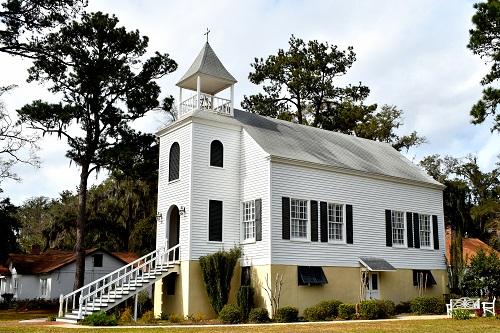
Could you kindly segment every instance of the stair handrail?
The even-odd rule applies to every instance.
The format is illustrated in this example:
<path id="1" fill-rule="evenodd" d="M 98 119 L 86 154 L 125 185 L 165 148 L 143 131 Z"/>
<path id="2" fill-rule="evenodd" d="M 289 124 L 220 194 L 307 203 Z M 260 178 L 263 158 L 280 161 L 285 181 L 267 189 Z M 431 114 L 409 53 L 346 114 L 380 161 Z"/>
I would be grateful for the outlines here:
<path id="1" fill-rule="evenodd" d="M 136 273 L 141 272 L 156 273 L 158 267 L 160 267 L 166 264 L 167 269 L 169 266 L 170 260 L 162 261 L 158 264 L 154 265 L 154 271 L 150 264 L 156 263 L 155 262 L 159 256 L 153 257 L 152 255 L 150 259 L 145 259 L 139 267 L 139 265 L 123 275 L 118 275 L 115 279 L 110 281 L 98 288 L 80 298 L 79 314 L 78 319 L 82 319 L 81 313 L 87 312 L 88 308 L 88 300 L 94 296 L 99 294 L 107 288 L 115 287 L 115 289 L 109 291 L 107 301 L 111 296 L 111 292 L 114 291 L 114 296 L 116 296 L 116 288 L 124 285 L 124 283 L 129 283 L 129 288 L 133 281 L 132 276 Z M 169 259 L 169 254 L 176 251 L 180 246 L 179 244 L 169 249 L 161 255 Z M 142 275 L 136 275 L 135 278 L 136 284 L 138 278 L 142 278 Z M 96 305 L 94 301 L 90 310 L 94 310 Z M 103 299 L 102 295 L 99 300 L 100 304 L 98 305 L 102 305 Z M 141 270 L 144 266 L 147 270 Z M 128 276 L 132 277 L 127 281 Z M 151 254 L 155 253 L 157 251 L 153 251 Z M 149 271 L 147 269 L 149 265 Z M 121 285 L 120 282 L 124 282 Z"/>
<path id="2" fill-rule="evenodd" d="M 85 289 L 91 290 L 90 288 L 97 286 L 101 283 L 109 287 L 112 284 L 104 282 L 115 275 L 117 275 L 118 280 L 122 271 L 124 276 L 125 275 L 129 276 L 131 272 L 139 272 L 139 270 L 146 266 L 145 262 L 151 263 L 159 258 L 161 261 L 157 264 L 160 266 L 167 262 L 167 265 L 170 261 L 169 258 L 169 254 L 179 248 L 179 244 L 165 251 L 165 249 L 168 245 L 168 240 L 165 247 L 161 247 L 145 255 L 126 265 L 121 267 L 94 281 L 93 281 L 82 287 L 65 295 L 61 295 L 60 300 L 60 307 L 59 316 L 61 317 L 68 312 L 68 303 L 71 297 L 72 299 L 72 308 L 75 309 L 75 297 L 79 294 L 79 305 L 83 303 L 82 297 L 85 297 Z M 81 312 L 82 306 L 79 306 L 79 319 L 81 319 Z M 97 289 L 101 289 L 102 285 L 95 289 L 91 292 L 93 292 Z M 151 256 L 151 260 L 147 258 Z M 130 269 L 128 274 L 126 271 Z M 90 292 L 86 295 L 90 294 Z"/>

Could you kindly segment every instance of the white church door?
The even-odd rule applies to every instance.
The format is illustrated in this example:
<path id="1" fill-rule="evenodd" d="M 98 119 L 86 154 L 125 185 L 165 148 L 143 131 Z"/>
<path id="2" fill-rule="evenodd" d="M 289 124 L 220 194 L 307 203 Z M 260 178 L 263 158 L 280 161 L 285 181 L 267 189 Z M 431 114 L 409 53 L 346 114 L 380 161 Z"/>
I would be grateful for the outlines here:
<path id="1" fill-rule="evenodd" d="M 379 273 L 370 272 L 368 278 L 366 282 L 365 295 L 365 299 L 369 300 L 373 299 L 377 300 L 380 299 L 379 280 Z"/>
<path id="2" fill-rule="evenodd" d="M 168 239 L 168 243 L 169 249 L 179 244 L 180 230 L 180 217 L 179 210 L 177 206 L 173 206 L 170 212 L 168 222 L 168 233 L 167 231 Z M 171 260 L 175 259 L 178 260 L 179 251 L 176 251 L 175 258 L 172 255 Z"/>

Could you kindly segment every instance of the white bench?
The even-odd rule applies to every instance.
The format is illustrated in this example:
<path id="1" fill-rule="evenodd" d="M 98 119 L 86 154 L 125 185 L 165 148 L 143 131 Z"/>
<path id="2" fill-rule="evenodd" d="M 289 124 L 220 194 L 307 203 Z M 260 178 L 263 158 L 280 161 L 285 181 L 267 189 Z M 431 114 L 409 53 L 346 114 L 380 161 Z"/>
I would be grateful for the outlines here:
<path id="1" fill-rule="evenodd" d="M 492 302 L 482 302 L 483 310 L 483 316 L 487 316 L 489 312 L 493 316 L 497 315 L 495 313 L 495 305 L 496 297 L 494 297 Z"/>
<path id="2" fill-rule="evenodd" d="M 455 310 L 459 309 L 470 310 L 475 310 L 480 308 L 480 300 L 481 299 L 477 298 L 461 297 L 463 298 L 455 299 L 450 299 L 450 300 L 449 304 L 446 304 L 447 310 L 447 315 L 450 319 L 452 316 L 452 311 Z"/>

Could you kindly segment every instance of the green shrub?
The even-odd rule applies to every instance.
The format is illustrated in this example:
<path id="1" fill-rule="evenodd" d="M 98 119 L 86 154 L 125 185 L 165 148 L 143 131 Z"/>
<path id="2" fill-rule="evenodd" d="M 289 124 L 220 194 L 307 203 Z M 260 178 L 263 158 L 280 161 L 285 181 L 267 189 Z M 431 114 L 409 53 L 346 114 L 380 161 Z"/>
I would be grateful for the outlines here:
<path id="1" fill-rule="evenodd" d="M 47 321 L 56 321 L 57 316 L 55 315 L 49 315 L 46 320 Z"/>
<path id="2" fill-rule="evenodd" d="M 250 312 L 249 317 L 249 321 L 257 323 L 265 323 L 270 321 L 268 310 L 265 308 L 253 308 Z"/>
<path id="3" fill-rule="evenodd" d="M 347 303 L 343 303 L 338 306 L 338 317 L 342 319 L 347 320 L 354 319 L 356 312 L 356 308 L 355 304 Z"/>
<path id="4" fill-rule="evenodd" d="M 395 309 L 396 307 L 393 301 L 389 300 L 378 300 L 378 302 L 380 313 L 379 312 L 380 317 L 378 318 L 389 318 L 394 317 L 396 313 Z"/>
<path id="5" fill-rule="evenodd" d="M 298 312 L 299 312 L 298 308 L 290 306 L 286 306 L 284 307 L 278 308 L 276 312 L 276 316 L 275 320 L 278 322 L 286 323 L 287 322 L 297 322 L 298 320 Z"/>
<path id="6" fill-rule="evenodd" d="M 187 315 L 187 319 L 193 322 L 199 322 L 205 319 L 205 315 L 203 313 L 199 312 L 193 315 Z"/>
<path id="7" fill-rule="evenodd" d="M 251 286 L 240 286 L 238 291 L 236 295 L 237 304 L 241 310 L 243 316 L 243 320 L 247 320 L 249 316 L 249 314 L 253 307 L 254 295 L 254 288 Z"/>
<path id="8" fill-rule="evenodd" d="M 418 314 L 442 314 L 446 313 L 446 307 L 445 303 L 443 299 L 437 296 L 422 296 L 420 297 L 415 297 L 410 300 L 410 312 Z"/>
<path id="9" fill-rule="evenodd" d="M 6 303 L 10 303 L 13 299 L 14 295 L 13 293 L 3 293 L 5 294 L 1 294 L 1 296 L 4 300 Z"/>
<path id="10" fill-rule="evenodd" d="M 168 318 L 170 314 L 165 313 L 161 312 L 159 316 L 159 320 L 162 321 L 168 321 Z"/>
<path id="11" fill-rule="evenodd" d="M 318 321 L 324 321 L 326 318 L 326 313 L 323 307 L 318 306 L 320 305 L 316 305 L 305 309 L 303 315 L 304 315 L 304 319 L 311 322 Z"/>
<path id="12" fill-rule="evenodd" d="M 109 315 L 109 316 L 104 312 L 100 311 L 102 312 L 96 313 L 94 313 L 86 317 L 78 323 L 85 325 L 96 326 L 117 326 L 117 321 L 115 316 L 113 315 Z"/>
<path id="13" fill-rule="evenodd" d="M 411 312 L 410 307 L 410 302 L 408 301 L 404 301 L 406 302 L 401 302 L 395 306 L 395 312 L 396 314 L 409 313 Z"/>
<path id="14" fill-rule="evenodd" d="M 338 309 L 339 305 L 343 303 L 343 302 L 337 299 L 333 299 L 331 300 L 326 300 L 320 302 L 316 305 L 324 309 L 325 315 L 325 319 L 333 320 L 334 319 L 338 317 Z"/>
<path id="15" fill-rule="evenodd" d="M 143 313 L 141 319 L 139 320 L 143 323 L 156 323 L 158 320 L 155 316 L 153 311 L 151 310 L 150 310 Z"/>
<path id="16" fill-rule="evenodd" d="M 234 324 L 239 323 L 243 321 L 243 315 L 241 309 L 235 304 L 226 304 L 219 313 L 219 318 L 223 323 L 228 324 Z"/>
<path id="17" fill-rule="evenodd" d="M 456 310 L 452 310 L 451 315 L 452 313 L 452 318 L 458 320 L 465 320 L 470 319 L 470 313 L 468 310 L 462 309 L 454 309 Z"/>
<path id="18" fill-rule="evenodd" d="M 377 300 L 362 300 L 359 304 L 359 313 L 362 319 L 368 319 L 368 320 L 381 318 L 380 317 L 380 310 L 379 305 Z"/>

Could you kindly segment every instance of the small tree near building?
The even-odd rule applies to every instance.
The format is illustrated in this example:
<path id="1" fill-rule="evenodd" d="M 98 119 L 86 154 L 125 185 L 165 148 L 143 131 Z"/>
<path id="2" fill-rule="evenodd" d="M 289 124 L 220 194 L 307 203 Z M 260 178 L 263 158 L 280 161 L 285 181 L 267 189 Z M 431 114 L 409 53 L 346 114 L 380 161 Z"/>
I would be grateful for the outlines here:
<path id="1" fill-rule="evenodd" d="M 492 301 L 493 297 L 500 294 L 500 258 L 497 252 L 493 250 L 487 253 L 481 249 L 477 253 L 471 260 L 470 265 L 465 277 L 465 287 L 470 291 L 479 291 L 483 290 L 487 295 L 489 300 Z"/>

